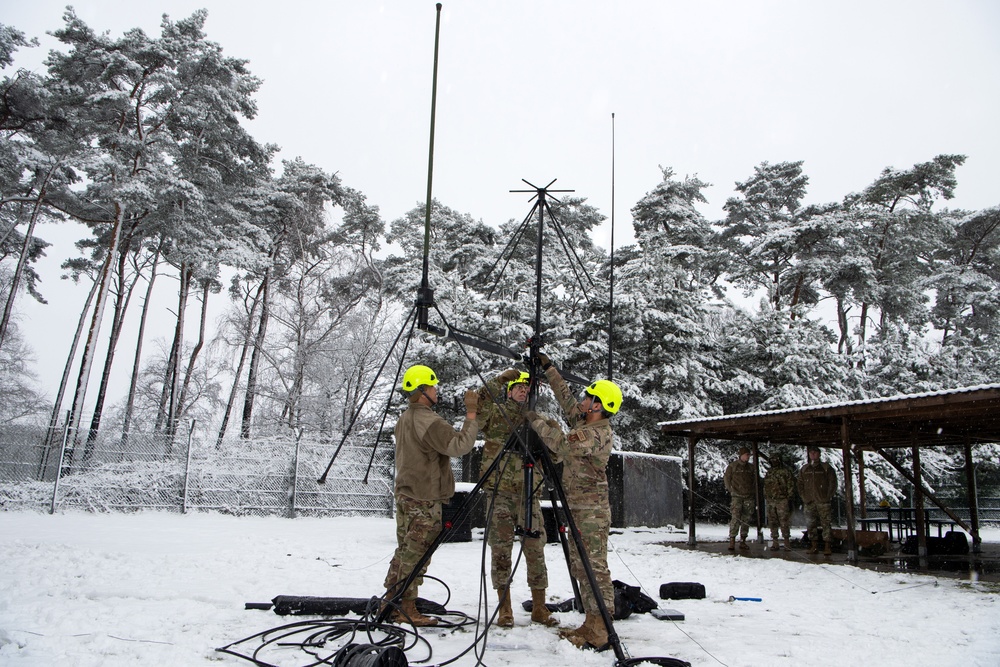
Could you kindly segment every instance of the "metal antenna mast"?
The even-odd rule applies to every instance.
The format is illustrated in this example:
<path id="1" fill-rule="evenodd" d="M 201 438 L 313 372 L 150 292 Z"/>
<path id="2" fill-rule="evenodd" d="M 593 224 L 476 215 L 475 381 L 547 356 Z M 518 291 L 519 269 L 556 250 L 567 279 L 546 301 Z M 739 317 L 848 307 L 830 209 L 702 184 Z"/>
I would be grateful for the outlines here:
<path id="1" fill-rule="evenodd" d="M 613 317 L 614 295 L 614 241 L 615 219 L 615 128 L 614 124 L 615 114 L 612 112 L 612 157 L 611 168 L 612 172 L 611 185 L 611 219 L 609 299 L 608 312 L 608 359 L 607 380 L 613 380 L 613 341 L 614 321 Z"/>
<path id="2" fill-rule="evenodd" d="M 436 7 L 435 40 L 433 62 L 431 109 L 427 182 L 425 209 L 425 222 L 423 246 L 423 259 L 421 285 L 418 292 L 418 317 L 417 324 L 419 328 L 426 329 L 428 322 L 428 307 L 433 304 L 433 293 L 429 286 L 429 257 L 432 198 L 433 163 L 435 128 L 439 49 L 440 23 L 442 4 L 437 2 Z"/>

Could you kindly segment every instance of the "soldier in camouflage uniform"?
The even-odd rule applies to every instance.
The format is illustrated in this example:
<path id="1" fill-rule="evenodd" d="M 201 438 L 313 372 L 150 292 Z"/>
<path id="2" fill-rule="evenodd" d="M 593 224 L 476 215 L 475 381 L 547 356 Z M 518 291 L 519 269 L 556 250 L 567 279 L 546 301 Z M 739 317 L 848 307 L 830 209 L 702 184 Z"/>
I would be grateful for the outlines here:
<path id="1" fill-rule="evenodd" d="M 518 450 L 511 449 L 483 488 L 492 492 L 489 513 L 491 520 L 488 533 L 492 564 L 491 575 L 493 585 L 497 592 L 500 608 L 496 624 L 502 627 L 514 627 L 509 587 L 512 565 L 512 553 L 516 527 L 526 527 L 524 462 Z M 485 441 L 481 470 L 486 471 L 503 451 L 510 434 L 520 428 L 524 421 L 522 410 L 528 397 L 529 375 L 510 368 L 491 381 L 480 391 L 478 419 Z M 558 624 L 545 605 L 547 578 L 544 550 L 547 538 L 540 506 L 541 481 L 540 468 L 535 468 L 537 476 L 535 480 L 536 488 L 530 501 L 533 537 L 524 534 L 522 548 L 527 564 L 527 581 L 532 594 L 532 609 L 531 620 L 549 626 Z"/>
<path id="2" fill-rule="evenodd" d="M 731 520 L 729 526 L 729 551 L 735 550 L 735 540 L 738 532 L 740 536 L 740 549 L 749 549 L 746 539 L 749 531 L 749 523 L 755 509 L 756 487 L 757 476 L 754 468 L 749 462 L 751 452 L 747 447 L 741 447 L 738 451 L 738 458 L 730 463 L 724 474 L 724 486 L 731 495 Z"/>
<path id="3" fill-rule="evenodd" d="M 620 409 L 623 394 L 614 382 L 598 379 L 587 388 L 583 399 L 578 403 L 567 384 L 546 356 L 540 354 L 538 359 L 571 428 L 568 433 L 564 433 L 556 421 L 544 419 L 532 412 L 528 413 L 528 421 L 557 460 L 563 463 L 562 481 L 571 516 L 582 540 L 604 604 L 609 616 L 614 611 L 614 589 L 607 561 L 607 545 L 611 516 L 606 468 L 611 453 L 613 437 L 609 417 Z M 607 646 L 610 627 L 606 624 L 590 585 L 582 585 L 581 593 L 586 619 L 578 629 L 561 631 L 560 635 L 579 647 L 593 647 L 600 650 Z M 576 579 L 590 584 L 577 550 L 570 549 L 571 572 Z"/>
<path id="4" fill-rule="evenodd" d="M 836 492 L 838 482 L 836 473 L 830 464 L 821 460 L 820 448 L 810 445 L 807 450 L 808 462 L 800 469 L 798 477 L 798 490 L 803 502 L 807 523 L 810 545 L 809 553 L 814 554 L 818 552 L 819 536 L 820 525 L 825 537 L 824 555 L 832 555 L 832 513 L 831 502 Z"/>
<path id="5" fill-rule="evenodd" d="M 790 518 L 791 512 L 790 501 L 795 492 L 796 486 L 794 475 L 784 464 L 781 452 L 775 452 L 770 456 L 771 466 L 763 479 L 764 493 L 767 509 L 767 515 L 772 541 L 771 549 L 775 551 L 779 549 L 778 538 L 779 528 L 783 537 L 785 550 L 790 550 Z"/>
<path id="6" fill-rule="evenodd" d="M 384 581 L 386 591 L 382 604 L 401 596 L 401 601 L 391 620 L 419 626 L 435 625 L 438 620 L 423 615 L 416 608 L 417 593 L 428 565 L 428 561 L 408 587 L 400 595 L 398 588 L 407 578 L 435 540 L 442 527 L 442 504 L 455 494 L 455 482 L 449 458 L 464 455 L 473 449 L 478 431 L 477 416 L 478 393 L 470 390 L 465 393 L 466 418 L 459 432 L 431 409 L 437 402 L 437 376 L 428 366 L 414 365 L 405 372 L 402 385 L 403 392 L 408 395 L 409 405 L 400 417 L 395 428 L 395 489 L 397 546 Z"/>

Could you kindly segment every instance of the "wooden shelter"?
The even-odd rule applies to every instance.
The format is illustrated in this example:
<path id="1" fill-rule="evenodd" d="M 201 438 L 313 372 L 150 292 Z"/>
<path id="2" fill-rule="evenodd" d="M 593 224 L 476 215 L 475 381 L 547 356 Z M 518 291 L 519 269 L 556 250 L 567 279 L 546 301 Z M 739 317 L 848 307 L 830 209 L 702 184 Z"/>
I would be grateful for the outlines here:
<path id="1" fill-rule="evenodd" d="M 864 492 L 865 452 L 872 452 L 884 458 L 915 487 L 914 512 L 919 555 L 927 556 L 924 498 L 929 499 L 972 537 L 973 551 L 978 554 L 981 544 L 972 453 L 972 444 L 1000 442 L 1000 383 L 926 393 L 762 412 L 665 422 L 660 424 L 662 435 L 687 438 L 688 445 L 689 509 L 694 516 L 694 494 L 695 446 L 701 438 L 751 442 L 755 461 L 758 466 L 758 444 L 810 446 L 841 450 L 843 459 L 848 561 L 857 562 L 854 507 L 853 462 L 857 461 L 860 494 L 859 503 L 863 519 L 866 505 Z M 960 447 L 964 450 L 966 478 L 970 502 L 970 516 L 967 524 L 923 485 L 920 457 L 922 447 Z M 908 447 L 912 456 L 912 470 L 905 469 L 888 450 Z M 694 521 L 689 521 L 689 545 L 696 544 Z"/>

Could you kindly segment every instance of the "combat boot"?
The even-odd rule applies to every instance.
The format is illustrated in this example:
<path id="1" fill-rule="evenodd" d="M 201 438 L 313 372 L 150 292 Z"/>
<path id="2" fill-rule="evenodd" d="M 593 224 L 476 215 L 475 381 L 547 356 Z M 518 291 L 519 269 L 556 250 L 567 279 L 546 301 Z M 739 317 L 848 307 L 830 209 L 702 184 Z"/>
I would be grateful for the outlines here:
<path id="1" fill-rule="evenodd" d="M 603 619 L 600 615 L 588 613 L 580 632 L 568 638 L 569 641 L 579 648 L 585 648 L 590 647 L 599 650 L 603 650 L 607 647 L 608 641 L 608 633 Z"/>
<path id="2" fill-rule="evenodd" d="M 735 537 L 730 537 L 728 549 L 730 551 L 734 551 L 735 549 Z"/>
<path id="3" fill-rule="evenodd" d="M 741 538 L 739 545 L 740 549 L 743 550 L 749 550 L 750 548 L 745 538 Z"/>
<path id="4" fill-rule="evenodd" d="M 578 627 L 573 629 L 567 628 L 560 629 L 558 632 L 559 636 L 564 639 L 572 640 L 572 638 L 576 636 L 581 635 L 586 631 L 586 621 Z"/>
<path id="5" fill-rule="evenodd" d="M 824 545 L 824 547 L 823 554 L 827 556 L 832 555 L 832 548 L 831 541 L 827 540 Z"/>
<path id="6" fill-rule="evenodd" d="M 497 592 L 499 603 L 499 611 L 496 623 L 499 627 L 509 628 L 514 626 L 514 622 L 509 591 L 508 587 L 497 588 Z"/>
<path id="7" fill-rule="evenodd" d="M 771 548 L 772 551 L 777 551 L 780 549 L 779 544 L 777 539 L 772 539 L 772 543 Z"/>
<path id="8" fill-rule="evenodd" d="M 531 621 L 542 624 L 548 627 L 552 627 L 558 625 L 557 619 L 553 618 L 545 603 L 546 594 L 544 589 L 532 589 L 532 604 Z"/>
<path id="9" fill-rule="evenodd" d="M 400 607 L 392 616 L 393 621 L 399 623 L 408 623 L 416 627 L 424 627 L 437 625 L 438 619 L 426 616 L 417 610 L 415 599 L 410 599 L 401 601 Z"/>
<path id="10" fill-rule="evenodd" d="M 784 545 L 784 549 L 788 551 L 792 550 L 789 537 L 785 537 L 783 541 Z"/>
<path id="11" fill-rule="evenodd" d="M 811 541 L 810 546 L 808 550 L 808 554 L 817 554 L 818 552 L 818 543 L 815 541 Z"/>

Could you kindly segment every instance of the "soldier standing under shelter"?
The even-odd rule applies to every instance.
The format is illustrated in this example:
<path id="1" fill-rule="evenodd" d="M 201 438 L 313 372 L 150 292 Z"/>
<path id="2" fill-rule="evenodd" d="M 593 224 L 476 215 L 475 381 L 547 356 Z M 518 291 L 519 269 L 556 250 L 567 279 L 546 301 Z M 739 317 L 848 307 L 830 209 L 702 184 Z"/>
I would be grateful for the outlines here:
<path id="1" fill-rule="evenodd" d="M 502 627 L 513 627 L 514 623 L 509 586 L 512 567 L 512 555 L 516 527 L 526 527 L 526 504 L 524 462 L 519 450 L 509 449 L 490 480 L 482 487 L 492 493 L 489 511 L 488 541 L 491 551 L 491 580 L 497 592 L 500 608 L 496 624 Z M 503 452 L 508 439 L 525 422 L 522 414 L 529 392 L 529 374 L 509 368 L 480 389 L 478 422 L 485 437 L 481 470 L 486 471 Z M 532 597 L 531 621 L 551 626 L 559 624 L 545 605 L 548 580 L 544 554 L 547 538 L 540 506 L 541 470 L 535 467 L 537 476 L 535 480 L 536 487 L 530 498 L 530 507 L 533 536 L 524 534 L 522 548 L 527 564 L 527 579 Z M 504 392 L 507 400 L 499 402 Z"/>
<path id="2" fill-rule="evenodd" d="M 726 489 L 731 495 L 731 518 L 729 526 L 729 551 L 735 550 L 735 541 L 738 532 L 740 537 L 740 549 L 750 549 L 746 541 L 749 531 L 749 523 L 756 506 L 755 498 L 756 494 L 756 473 L 753 467 L 749 462 L 751 451 L 746 447 L 741 447 L 738 451 L 738 458 L 730 463 L 724 474 L 724 484 Z"/>
<path id="3" fill-rule="evenodd" d="M 390 563 L 384 583 L 386 589 L 383 604 L 397 596 L 399 586 L 405 581 L 432 544 L 442 529 L 442 504 L 455 494 L 455 482 L 449 458 L 464 455 L 473 449 L 478 431 L 477 416 L 478 393 L 472 390 L 466 392 L 464 398 L 466 410 L 465 421 L 458 432 L 432 409 L 437 403 L 438 378 L 432 369 L 423 365 L 414 365 L 407 369 L 403 376 L 402 390 L 408 397 L 409 404 L 395 426 L 395 502 L 397 547 Z M 402 592 L 399 606 L 392 616 L 393 621 L 410 623 L 415 626 L 437 625 L 437 619 L 425 616 L 416 609 L 417 592 L 429 563 L 429 559 L 407 588 Z"/>
<path id="4" fill-rule="evenodd" d="M 554 453 L 554 460 L 563 462 L 562 481 L 569 510 L 583 545 L 609 618 L 614 609 L 614 589 L 607 562 L 607 549 L 611 515 L 606 467 L 611 454 L 613 437 L 609 418 L 621 408 L 622 394 L 618 386 L 609 380 L 597 380 L 586 388 L 582 400 L 577 401 L 566 382 L 545 354 L 538 354 L 538 360 L 570 426 L 569 433 L 564 433 L 555 420 L 547 420 L 532 412 L 526 413 L 530 425 L 538 433 L 546 447 Z M 608 628 L 591 586 L 581 585 L 581 596 L 586 617 L 580 628 L 561 630 L 559 635 L 581 648 L 606 649 L 609 639 Z M 590 584 L 582 560 L 576 549 L 570 549 L 570 565 L 572 574 L 579 581 Z"/>
<path id="5" fill-rule="evenodd" d="M 800 469 L 798 476 L 798 490 L 803 502 L 810 544 L 809 554 L 817 554 L 819 541 L 819 528 L 821 525 L 824 538 L 824 555 L 832 555 L 832 514 L 831 501 L 835 494 L 838 482 L 836 473 L 830 464 L 822 460 L 819 447 L 810 445 L 807 449 L 808 462 Z"/>
<path id="6" fill-rule="evenodd" d="M 781 452 L 774 452 L 770 457 L 771 465 L 763 480 L 764 493 L 767 509 L 767 518 L 770 529 L 772 543 L 771 548 L 774 552 L 779 549 L 778 538 L 780 528 L 786 550 L 791 550 L 790 539 L 790 518 L 791 512 L 790 501 L 796 491 L 796 483 L 793 473 L 785 466 Z"/>

